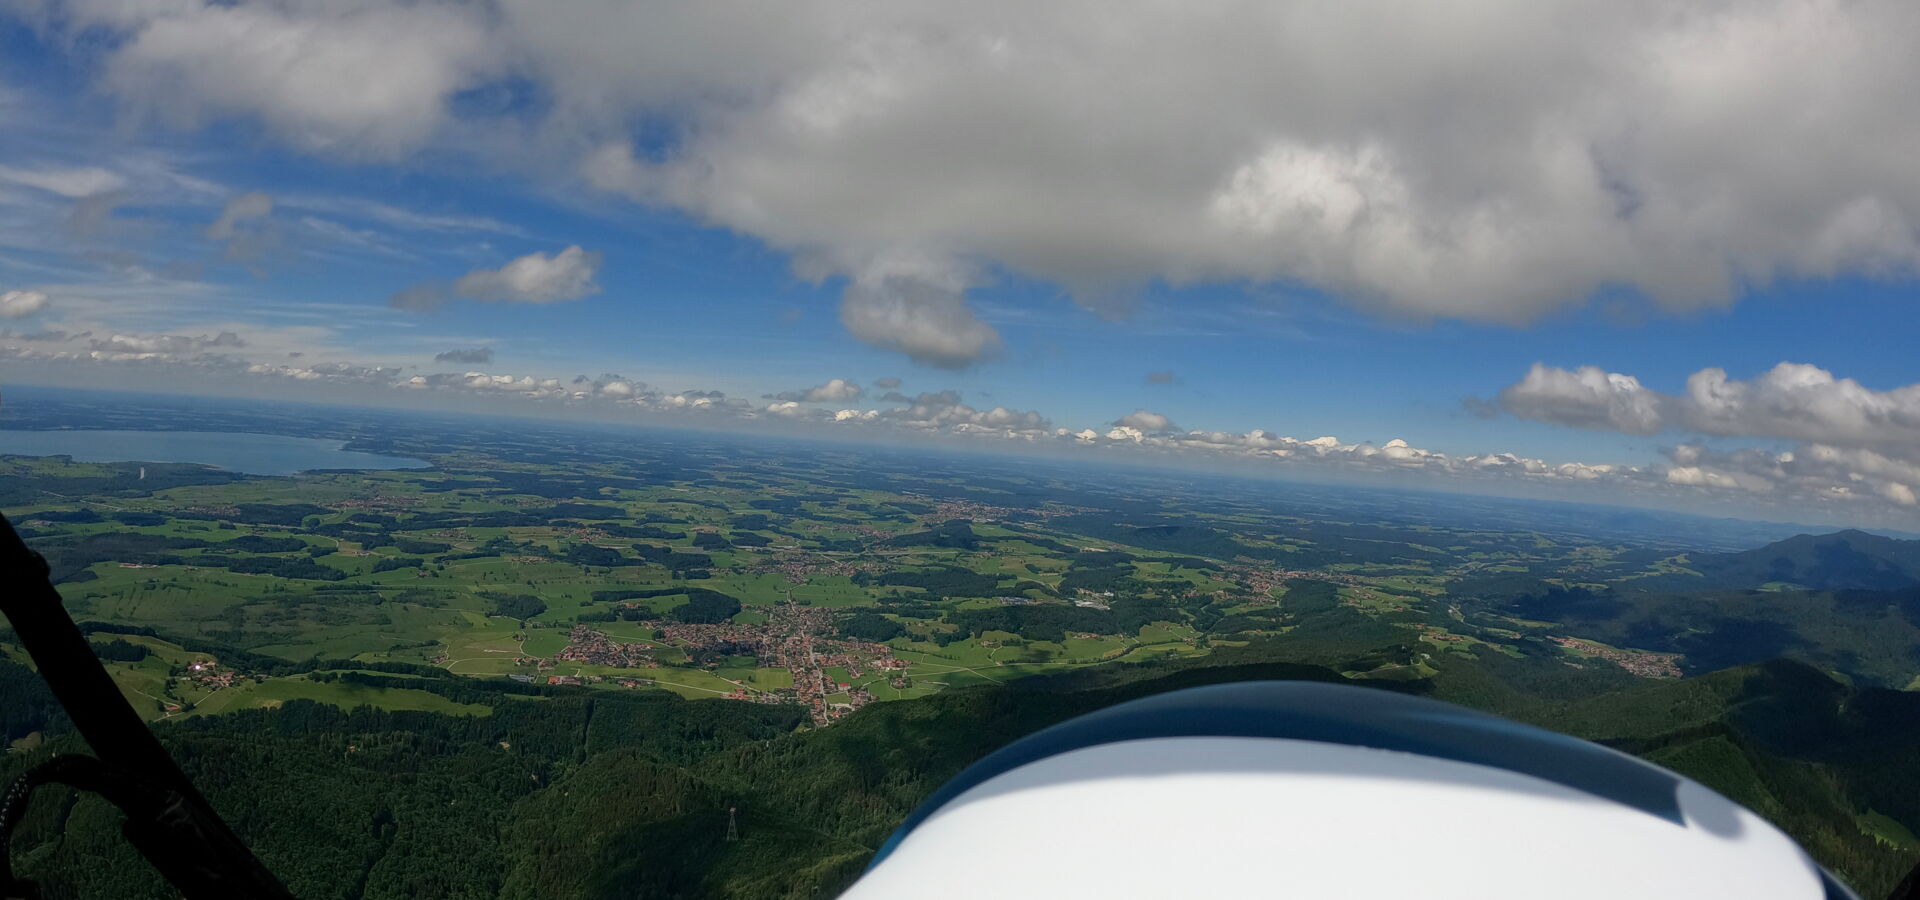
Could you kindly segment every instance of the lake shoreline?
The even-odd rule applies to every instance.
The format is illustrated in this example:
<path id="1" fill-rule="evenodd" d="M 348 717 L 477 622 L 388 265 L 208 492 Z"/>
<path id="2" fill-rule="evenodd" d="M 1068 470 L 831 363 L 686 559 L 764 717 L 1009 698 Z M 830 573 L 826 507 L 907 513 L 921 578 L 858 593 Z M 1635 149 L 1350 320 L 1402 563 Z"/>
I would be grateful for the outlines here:
<path id="1" fill-rule="evenodd" d="M 414 458 L 346 449 L 346 440 L 298 437 L 254 432 L 211 432 L 186 430 L 30 429 L 0 429 L 0 455 L 45 457 L 64 456 L 86 463 L 134 462 L 199 464 L 249 475 L 284 476 L 319 470 L 414 470 L 432 467 L 428 462 Z"/>

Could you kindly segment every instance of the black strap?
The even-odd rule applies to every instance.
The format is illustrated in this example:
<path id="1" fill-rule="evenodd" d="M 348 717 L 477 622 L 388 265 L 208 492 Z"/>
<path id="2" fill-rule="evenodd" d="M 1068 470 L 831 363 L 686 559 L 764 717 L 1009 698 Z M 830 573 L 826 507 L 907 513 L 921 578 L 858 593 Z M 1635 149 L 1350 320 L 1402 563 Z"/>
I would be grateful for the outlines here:
<path id="1" fill-rule="evenodd" d="M 109 776 L 94 772 L 91 776 L 141 785 L 140 791 L 101 792 L 128 813 L 123 832 L 157 870 L 189 900 L 229 900 L 233 898 L 293 899 L 291 895 L 219 818 L 123 696 L 68 613 L 50 579 L 46 561 L 27 547 L 4 516 L 0 516 L 0 608 L 40 673 Z M 63 763 L 59 772 L 84 778 L 80 763 Z"/>

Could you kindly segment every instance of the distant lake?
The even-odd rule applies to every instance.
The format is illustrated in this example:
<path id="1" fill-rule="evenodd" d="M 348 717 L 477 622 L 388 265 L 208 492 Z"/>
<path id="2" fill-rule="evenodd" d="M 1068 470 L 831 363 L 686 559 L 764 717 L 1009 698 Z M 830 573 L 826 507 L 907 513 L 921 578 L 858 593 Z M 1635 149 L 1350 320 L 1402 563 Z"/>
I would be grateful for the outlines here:
<path id="1" fill-rule="evenodd" d="M 396 469 L 425 468 L 430 464 L 418 459 L 346 450 L 342 441 L 266 434 L 182 431 L 69 430 L 50 431 L 0 430 L 0 454 L 35 456 L 67 455 L 80 462 L 158 462 L 197 463 L 253 475 L 287 475 L 315 469 Z"/>

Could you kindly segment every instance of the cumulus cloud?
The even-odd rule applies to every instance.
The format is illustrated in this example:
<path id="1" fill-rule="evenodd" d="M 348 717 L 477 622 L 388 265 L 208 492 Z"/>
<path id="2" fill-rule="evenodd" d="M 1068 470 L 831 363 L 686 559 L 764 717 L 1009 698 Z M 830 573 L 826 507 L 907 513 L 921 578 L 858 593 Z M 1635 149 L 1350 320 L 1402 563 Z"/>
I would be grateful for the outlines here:
<path id="1" fill-rule="evenodd" d="M 65 4 L 44 19 L 100 63 L 98 86 L 137 114 L 182 126 L 243 117 L 304 152 L 388 159 L 470 134 L 471 120 L 508 120 L 473 151 L 529 167 L 572 157 L 586 183 L 752 236 L 793 255 L 807 273 L 853 278 L 841 318 L 859 338 L 935 365 L 958 366 L 992 351 L 998 336 L 966 308 L 967 282 L 897 290 L 870 274 L 885 261 L 913 257 L 938 270 L 1007 272 L 1061 285 L 1090 304 L 1146 283 L 1304 283 L 1368 307 L 1424 317 L 1521 322 L 1624 285 L 1676 310 L 1728 303 L 1745 287 L 1783 278 L 1911 274 L 1920 268 L 1920 157 L 1885 149 L 1920 145 L 1920 63 L 1906 37 L 1920 30 L 1920 6 L 1901 0 L 1721 4 L 1676 14 L 1660 4 L 1573 0 L 1415 8 L 1382 0 L 1324 3 L 1106 4 L 870 4 L 801 0 L 770 9 L 723 0 L 675 10 L 614 0 L 354 3 Z M 636 153 L 628 137 L 638 124 L 670 122 L 672 138 Z M 458 104 L 455 100 L 531 88 L 539 104 Z"/>
<path id="2" fill-rule="evenodd" d="M 809 403 L 830 402 L 842 402 L 860 399 L 866 392 L 858 383 L 848 379 L 833 378 L 823 384 L 798 391 L 783 392 L 773 399 L 783 402 L 805 402 Z"/>
<path id="3" fill-rule="evenodd" d="M 100 84 L 137 114 L 185 128 L 222 116 L 253 116 L 288 143 L 303 150 L 364 158 L 390 158 L 422 145 L 446 119 L 448 98 L 478 75 L 495 69 L 501 49 L 488 31 L 485 11 L 477 6 L 446 2 L 401 3 L 351 2 L 346 3 L 144 4 L 68 4 L 59 13 L 72 28 L 108 29 L 120 35 L 100 74 Z"/>
<path id="4" fill-rule="evenodd" d="M 890 391 L 899 388 L 903 383 L 902 379 L 895 377 L 885 377 L 874 380 L 873 385 L 874 387 Z"/>
<path id="5" fill-rule="evenodd" d="M 1500 392 L 1500 406 L 1516 416 L 1578 427 L 1650 434 L 1671 428 L 1725 436 L 1789 438 L 1836 444 L 1920 444 L 1920 384 L 1879 391 L 1812 365 L 1784 362 L 1746 382 L 1730 378 L 1722 368 L 1705 368 L 1688 377 L 1684 394 L 1672 395 L 1650 390 L 1633 377 L 1588 366 L 1572 371 L 1536 364 L 1521 381 Z"/>
<path id="6" fill-rule="evenodd" d="M 248 345 L 236 332 L 226 331 L 212 336 L 203 335 L 116 333 L 103 338 L 92 339 L 89 343 L 90 349 L 98 353 L 140 355 L 173 355 L 199 352 L 215 349 L 237 349 Z"/>
<path id="7" fill-rule="evenodd" d="M 1852 378 L 1836 378 L 1831 372 L 1811 365 L 1782 362 L 1757 378 L 1744 382 L 1730 379 L 1724 370 L 1708 367 L 1688 377 L 1682 408 L 1688 426 L 1713 435 L 1759 435 L 1810 439 L 1837 443 L 1920 442 L 1920 383 L 1883 391 L 1870 390 Z"/>
<path id="8" fill-rule="evenodd" d="M 298 381 L 317 381 L 373 385 L 389 385 L 402 373 L 398 367 L 372 366 L 338 362 L 322 362 L 309 366 L 294 366 L 263 364 L 251 364 L 244 371 L 249 375 L 265 375 L 286 378 Z"/>
<path id="9" fill-rule="evenodd" d="M 48 294 L 33 290 L 11 290 L 0 294 L 0 318 L 20 318 L 39 312 L 49 304 Z"/>
<path id="10" fill-rule="evenodd" d="M 642 64 L 605 24 L 618 10 L 572 10 L 600 39 L 541 14 L 530 44 L 561 92 L 606 113 L 696 96 L 703 127 L 659 158 L 639 161 L 621 145 L 590 156 L 584 169 L 595 184 L 674 205 L 854 271 L 871 255 L 907 249 L 993 263 L 1090 294 L 1116 281 L 1301 280 L 1372 305 L 1418 314 L 1516 322 L 1624 283 L 1676 308 L 1726 302 L 1743 282 L 1848 271 L 1910 271 L 1920 257 L 1920 161 L 1878 150 L 1920 139 L 1915 100 L 1901 87 L 1920 78 L 1902 38 L 1920 25 L 1920 11 L 1894 0 L 1853 4 L 1790 2 L 1721 6 L 1676 17 L 1653 5 L 1582 0 L 1421 11 L 1365 0 L 1338 4 L 1215 3 L 1202 9 L 1074 3 L 1032 7 L 900 7 L 885 15 L 829 2 L 788 5 L 777 26 L 793 43 L 761 43 L 730 29 L 695 35 L 729 65 L 666 48 Z M 1810 77 L 1803 61 L 1830 60 Z"/>
<path id="11" fill-rule="evenodd" d="M 964 403 L 958 391 L 945 390 L 937 392 L 923 392 L 911 398 L 895 393 L 887 394 L 882 400 L 908 404 L 902 407 L 876 411 L 870 416 L 848 416 L 839 420 L 878 421 L 887 424 L 928 431 L 949 431 L 961 433 L 985 433 L 1007 436 L 1037 437 L 1048 433 L 1053 423 L 1036 411 L 1021 411 L 1003 407 L 981 410 Z"/>
<path id="12" fill-rule="evenodd" d="M 997 352 L 1002 344 L 998 332 L 975 316 L 961 290 L 913 276 L 891 275 L 869 281 L 857 280 L 845 290 L 840 308 L 840 321 L 854 337 L 875 346 L 903 353 L 916 362 L 938 368 L 960 369 Z"/>
<path id="13" fill-rule="evenodd" d="M 1587 366 L 1571 371 L 1536 363 L 1521 381 L 1502 390 L 1499 396 L 1500 405 L 1515 416 L 1577 427 L 1615 430 L 1635 434 L 1654 434 L 1666 425 L 1662 409 L 1669 398 L 1646 388 L 1633 376 L 1607 372 L 1597 367 Z"/>
<path id="14" fill-rule="evenodd" d="M 441 352 L 434 357 L 434 362 L 449 362 L 465 364 L 483 364 L 490 363 L 493 358 L 493 352 L 491 348 L 485 347 L 477 348 L 460 348 Z"/>
<path id="15" fill-rule="evenodd" d="M 228 240 L 236 237 L 236 223 L 268 216 L 273 210 L 273 201 L 270 195 L 260 191 L 253 191 L 236 196 L 225 204 L 220 215 L 206 230 L 207 236 L 215 240 Z"/>
<path id="16" fill-rule="evenodd" d="M 587 251 L 576 245 L 551 255 L 537 251 L 515 259 L 498 269 L 477 269 L 456 280 L 452 286 L 453 292 L 467 298 L 488 302 L 543 304 L 577 299 L 598 293 L 601 288 L 593 281 L 601 262 L 601 254 Z"/>
<path id="17" fill-rule="evenodd" d="M 1920 481 L 1920 384 L 1878 391 L 1814 366 L 1784 362 L 1750 380 L 1736 380 L 1719 368 L 1702 369 L 1688 378 L 1685 392 L 1674 396 L 1649 390 L 1632 377 L 1588 367 L 1573 371 L 1536 365 L 1524 379 L 1500 393 L 1501 407 L 1517 416 L 1573 426 L 1645 434 L 1668 430 L 1741 438 L 1795 439 L 1802 442 L 1790 450 L 1742 449 L 1722 452 L 1698 443 L 1682 443 L 1665 451 L 1669 461 L 1660 477 L 1672 486 L 1712 488 L 1800 503 L 1876 500 L 1902 507 L 1910 506 Z"/>
<path id="18" fill-rule="evenodd" d="M 1145 433 L 1155 433 L 1172 431 L 1177 428 L 1168 417 L 1139 408 L 1134 412 L 1122 417 L 1114 423 L 1115 427 L 1132 429 Z"/>

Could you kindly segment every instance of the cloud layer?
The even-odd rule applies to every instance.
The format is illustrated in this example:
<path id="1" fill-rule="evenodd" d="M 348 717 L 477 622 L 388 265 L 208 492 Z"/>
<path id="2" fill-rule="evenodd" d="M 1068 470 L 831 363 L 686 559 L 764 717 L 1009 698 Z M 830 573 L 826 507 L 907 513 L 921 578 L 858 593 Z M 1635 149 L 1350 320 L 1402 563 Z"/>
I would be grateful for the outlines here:
<path id="1" fill-rule="evenodd" d="M 855 0 L 796 0 L 773 9 L 726 0 L 686 6 L 622 1 L 185 3 L 54 5 L 36 19 L 48 34 L 99 35 L 97 85 L 137 116 L 182 127 L 225 118 L 249 121 L 302 152 L 384 160 L 447 145 L 530 169 L 569 159 L 587 184 L 756 237 L 793 255 L 804 273 L 850 279 L 841 319 L 856 337 L 934 366 L 960 366 L 995 352 L 999 335 L 971 311 L 964 292 L 998 269 L 1060 285 L 1092 306 L 1133 284 L 1306 283 L 1375 310 L 1516 323 L 1624 286 L 1675 309 L 1727 303 L 1746 287 L 1783 278 L 1913 275 L 1920 260 L 1920 156 L 1890 149 L 1920 146 L 1920 56 L 1910 52 L 1920 7 L 1903 0 L 1780 0 L 1677 8 L 1648 0 L 1548 0 L 1415 8 L 1382 0 L 1214 0 L 1193 4 L 860 3 Z M 532 302 L 563 295 L 481 278 L 474 294 Z M 540 102 L 460 103 L 462 97 L 520 95 Z M 93 189 L 87 177 L 60 177 L 61 191 Z"/>
<path id="2" fill-rule="evenodd" d="M 1500 407 L 1519 417 L 1571 426 L 1646 435 L 1672 431 L 1737 438 L 1802 440 L 1792 451 L 1741 450 L 1720 452 L 1697 443 L 1683 443 L 1666 451 L 1672 465 L 1664 470 L 1669 484 L 1719 488 L 1808 499 L 1874 497 L 1899 506 L 1915 506 L 1915 488 L 1920 486 L 1920 383 L 1879 392 L 1815 366 L 1784 361 L 1752 380 L 1736 380 L 1719 368 L 1704 368 L 1688 377 L 1684 394 L 1668 394 L 1648 389 L 1632 376 L 1586 367 L 1571 371 L 1536 363 L 1524 378 L 1499 394 Z"/>
<path id="3" fill-rule="evenodd" d="M 356 401 L 423 394 L 492 399 L 503 413 L 525 413 L 539 407 L 570 409 L 595 418 L 699 417 L 711 424 L 783 423 L 787 427 L 836 430 L 873 429 L 871 436 L 933 435 L 998 441 L 1066 453 L 1146 454 L 1155 459 L 1217 466 L 1226 460 L 1285 473 L 1392 479 L 1471 490 L 1563 495 L 1616 503 L 1634 501 L 1697 509 L 1720 502 L 1746 512 L 1763 508 L 1783 517 L 1822 516 L 1841 520 L 1920 524 L 1920 442 L 1910 439 L 1898 407 L 1909 390 L 1859 393 L 1849 381 L 1783 364 L 1777 377 L 1740 382 L 1696 376 L 1696 381 L 1717 386 L 1722 401 L 1702 407 L 1711 422 L 1729 423 L 1737 410 L 1755 430 L 1784 433 L 1828 422 L 1884 422 L 1886 430 L 1851 433 L 1871 440 L 1808 441 L 1789 451 L 1723 450 L 1685 441 L 1665 450 L 1665 461 L 1643 466 L 1556 462 L 1505 452 L 1454 455 L 1415 446 L 1404 440 L 1350 442 L 1336 437 L 1297 438 L 1262 429 L 1240 432 L 1181 430 L 1163 414 L 1138 409 L 1099 429 L 1063 427 L 1038 410 L 972 406 L 954 389 L 908 395 L 889 390 L 870 409 L 841 405 L 867 396 L 853 379 L 835 378 L 806 389 L 770 396 L 764 406 L 714 390 L 665 390 L 616 374 L 571 377 L 464 370 L 409 374 L 402 365 L 379 361 L 289 360 L 282 337 L 233 332 L 151 333 L 48 330 L 30 333 L 0 332 L 0 363 L 19 362 L 40 373 L 58 365 L 93 365 L 124 373 L 128 384 L 148 384 L 158 375 L 222 376 L 254 383 L 268 377 L 325 388 L 357 390 Z M 1564 418 L 1606 428 L 1616 401 L 1599 386 L 1617 390 L 1623 379 L 1564 372 L 1530 379 L 1532 384 L 1565 387 L 1575 407 Z M 1697 401 L 1647 391 L 1663 416 Z M 1854 405 L 1845 409 L 1807 399 L 1836 396 Z M 1534 390 L 1530 401 L 1545 405 L 1543 391 Z"/>
<path id="4" fill-rule="evenodd" d="M 1880 392 L 1812 365 L 1784 362 L 1748 381 L 1731 379 L 1722 368 L 1703 368 L 1688 377 L 1684 393 L 1675 395 L 1649 390 L 1635 377 L 1588 366 L 1571 371 L 1536 363 L 1522 380 L 1504 389 L 1498 399 L 1502 408 L 1518 417 L 1577 427 L 1650 435 L 1673 428 L 1723 436 L 1802 439 L 1847 444 L 1878 445 L 1920 445 L 1920 383 Z"/>

